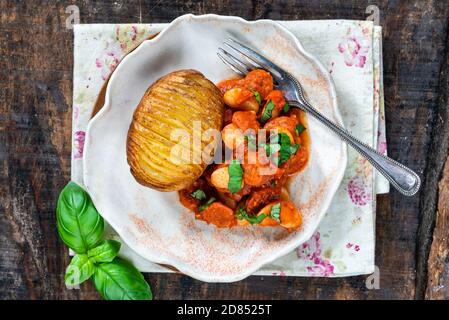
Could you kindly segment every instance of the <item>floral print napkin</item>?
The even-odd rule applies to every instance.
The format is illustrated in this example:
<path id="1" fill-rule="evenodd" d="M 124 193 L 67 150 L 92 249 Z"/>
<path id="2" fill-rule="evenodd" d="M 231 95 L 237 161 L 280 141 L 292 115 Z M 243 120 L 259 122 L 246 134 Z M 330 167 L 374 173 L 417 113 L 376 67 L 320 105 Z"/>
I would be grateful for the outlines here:
<path id="1" fill-rule="evenodd" d="M 374 272 L 375 224 L 376 194 L 388 192 L 389 184 L 383 177 L 377 176 L 370 164 L 353 150 L 348 147 L 348 164 L 346 174 L 330 208 L 313 237 L 293 252 L 263 267 L 256 275 L 304 276 L 321 276 L 332 277 L 368 274 Z M 385 126 L 383 100 L 381 35 L 381 28 L 373 26 L 371 21 L 322 20 L 318 21 L 279 21 L 299 39 L 306 50 L 316 56 L 332 75 L 336 88 L 339 106 L 347 129 L 360 139 L 368 144 L 377 146 L 379 151 L 386 153 Z M 149 36 L 162 30 L 167 24 L 88 24 L 74 26 L 74 55 L 72 180 L 82 185 L 83 167 L 82 161 L 85 131 L 98 95 L 105 81 L 124 56 Z M 173 272 L 169 269 L 149 262 L 139 256 L 124 244 L 119 254 L 133 262 L 143 272 Z M 115 231 L 108 227 L 108 236 L 120 240 Z"/>

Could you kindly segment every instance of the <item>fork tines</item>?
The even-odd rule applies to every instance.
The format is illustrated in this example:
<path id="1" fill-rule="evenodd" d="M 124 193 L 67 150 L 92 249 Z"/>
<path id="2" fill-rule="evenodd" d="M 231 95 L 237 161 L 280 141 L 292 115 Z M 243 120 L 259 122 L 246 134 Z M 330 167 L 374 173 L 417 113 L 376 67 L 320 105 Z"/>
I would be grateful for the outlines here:
<path id="1" fill-rule="evenodd" d="M 245 76 L 248 72 L 252 70 L 249 66 L 233 55 L 224 49 L 220 47 L 219 46 L 217 54 L 218 56 L 223 62 L 225 64 L 235 72 L 241 76 Z"/>
<path id="2" fill-rule="evenodd" d="M 255 51 L 235 40 L 229 37 L 228 41 L 225 41 L 222 43 L 236 53 L 235 55 L 228 50 L 226 50 L 221 47 L 218 50 L 220 51 L 217 54 L 223 62 L 235 72 L 243 76 L 248 72 L 254 69 L 264 69 L 271 73 L 274 77 L 282 77 L 283 71 L 272 62 Z M 238 58 L 236 54 L 239 56 Z"/>

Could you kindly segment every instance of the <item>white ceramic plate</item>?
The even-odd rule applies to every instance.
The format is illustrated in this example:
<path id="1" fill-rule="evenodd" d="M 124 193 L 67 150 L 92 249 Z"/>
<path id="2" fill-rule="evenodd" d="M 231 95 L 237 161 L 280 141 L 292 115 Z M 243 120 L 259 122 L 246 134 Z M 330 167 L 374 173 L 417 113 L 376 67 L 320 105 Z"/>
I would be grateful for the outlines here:
<path id="1" fill-rule="evenodd" d="M 308 128 L 311 139 L 310 161 L 306 168 L 290 185 L 291 197 L 303 214 L 304 222 L 300 230 L 289 234 L 281 228 L 241 227 L 221 229 L 194 219 L 194 214 L 186 210 L 179 202 L 177 193 L 163 193 L 144 187 L 136 182 L 129 169 L 126 158 L 126 139 L 133 112 L 147 88 L 156 80 L 167 73 L 181 69 L 196 69 L 214 82 L 234 76 L 217 57 L 216 52 L 222 41 L 231 36 L 253 47 L 298 78 L 303 85 L 311 103 L 336 123 L 343 124 L 338 110 L 334 86 L 327 72 L 319 62 L 305 51 L 296 37 L 279 24 L 269 20 L 249 22 L 240 18 L 211 15 L 196 16 L 186 15 L 176 19 L 154 39 L 145 41 L 133 52 L 123 59 L 110 79 L 106 93 L 105 105 L 89 124 L 86 136 L 84 159 L 84 182 L 98 210 L 129 246 L 144 258 L 156 263 L 167 264 L 194 278 L 210 282 L 230 282 L 245 278 L 265 264 L 292 251 L 312 235 L 325 213 L 341 181 L 347 162 L 346 145 L 314 119 L 309 118 Z"/>

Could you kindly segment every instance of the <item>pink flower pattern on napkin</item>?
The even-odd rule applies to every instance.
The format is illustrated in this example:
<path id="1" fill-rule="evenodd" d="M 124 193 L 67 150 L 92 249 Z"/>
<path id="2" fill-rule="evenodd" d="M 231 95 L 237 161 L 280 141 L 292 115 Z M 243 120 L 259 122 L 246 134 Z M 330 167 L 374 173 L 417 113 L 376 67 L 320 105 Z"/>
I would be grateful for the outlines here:
<path id="1" fill-rule="evenodd" d="M 309 240 L 301 245 L 297 250 L 297 254 L 298 258 L 308 260 L 314 264 L 311 266 L 307 266 L 307 270 L 311 275 L 328 277 L 334 274 L 334 267 L 330 260 L 325 258 L 322 256 L 321 241 L 321 237 L 320 232 L 316 232 Z"/>
<path id="2" fill-rule="evenodd" d="M 116 40 L 120 45 L 122 51 L 127 53 L 133 49 L 141 43 L 146 37 L 146 33 L 144 29 L 136 25 L 126 25 L 124 26 L 118 25 L 115 30 L 116 36 Z"/>
<path id="3" fill-rule="evenodd" d="M 145 39 L 146 35 L 145 29 L 139 27 L 134 25 L 130 25 L 122 26 L 118 25 L 115 29 L 115 38 L 111 41 L 107 42 L 105 48 L 101 54 L 96 60 L 96 67 L 100 69 L 102 79 L 107 80 L 109 76 L 115 69 L 121 60 L 125 55 L 136 47 Z"/>
<path id="4" fill-rule="evenodd" d="M 124 54 L 119 43 L 108 43 L 102 53 L 101 56 L 96 59 L 96 67 L 100 70 L 102 79 L 107 80 L 109 76 L 115 69 L 121 60 L 123 58 Z"/>
<path id="5" fill-rule="evenodd" d="M 354 252 L 358 252 L 360 251 L 360 247 L 359 245 L 348 242 L 346 245 L 346 248 L 349 249 L 356 251 Z"/>
<path id="6" fill-rule="evenodd" d="M 358 176 L 354 176 L 354 177 L 350 179 L 348 185 L 347 190 L 348 188 L 348 194 L 351 200 L 355 205 L 359 206 L 363 206 L 367 204 L 371 199 L 371 195 L 369 191 L 368 192 L 368 187 L 363 178 L 364 177 Z"/>
<path id="7" fill-rule="evenodd" d="M 370 44 L 369 39 L 366 35 L 369 31 L 364 28 L 349 28 L 347 34 L 343 40 L 339 43 L 338 48 L 339 52 L 343 55 L 345 63 L 348 67 L 353 66 L 363 68 L 365 65 L 370 48 Z"/>
<path id="8" fill-rule="evenodd" d="M 372 199 L 372 188 L 373 170 L 370 164 L 366 159 L 359 155 L 355 165 L 354 175 L 349 179 L 347 186 L 347 192 L 350 199 L 353 204 L 358 207 L 361 207 L 369 204 Z"/>
<path id="9" fill-rule="evenodd" d="M 379 131 L 379 137 L 378 150 L 381 154 L 386 155 L 387 151 L 387 144 L 385 140 L 385 137 L 382 136 L 382 132 Z"/>
<path id="10" fill-rule="evenodd" d="M 76 131 L 74 134 L 74 149 L 75 147 L 74 154 L 74 159 L 81 159 L 83 156 L 84 147 L 85 137 L 85 132 L 83 131 Z"/>
<path id="11" fill-rule="evenodd" d="M 73 119 L 76 120 L 78 119 L 79 115 L 80 112 L 79 107 L 74 105 L 73 108 Z"/>

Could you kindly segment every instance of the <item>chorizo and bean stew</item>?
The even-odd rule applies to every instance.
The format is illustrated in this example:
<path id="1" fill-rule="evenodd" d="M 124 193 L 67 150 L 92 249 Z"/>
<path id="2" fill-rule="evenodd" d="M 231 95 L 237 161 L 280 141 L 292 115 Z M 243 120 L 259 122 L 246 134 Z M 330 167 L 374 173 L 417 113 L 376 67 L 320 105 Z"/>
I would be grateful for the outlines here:
<path id="1" fill-rule="evenodd" d="M 288 180 L 304 168 L 309 158 L 309 142 L 304 113 L 296 108 L 290 108 L 281 91 L 274 89 L 272 76 L 268 72 L 259 69 L 249 72 L 244 78 L 225 80 L 217 84 L 223 95 L 225 106 L 221 135 L 222 145 L 222 152 L 226 154 L 223 163 L 209 165 L 204 174 L 187 189 L 179 191 L 180 201 L 187 208 L 195 213 L 196 218 L 223 228 L 239 225 L 280 226 L 292 231 L 300 228 L 302 221 L 301 213 L 289 199 L 287 188 Z"/>

